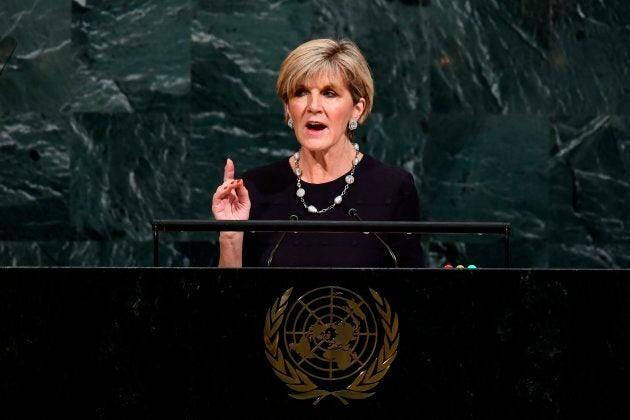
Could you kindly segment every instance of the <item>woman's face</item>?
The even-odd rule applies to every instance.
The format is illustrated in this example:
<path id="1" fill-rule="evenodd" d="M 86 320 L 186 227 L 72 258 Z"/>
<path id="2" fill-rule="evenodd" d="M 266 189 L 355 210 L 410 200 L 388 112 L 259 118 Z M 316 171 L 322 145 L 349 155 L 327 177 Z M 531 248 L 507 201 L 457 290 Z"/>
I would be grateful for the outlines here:
<path id="1" fill-rule="evenodd" d="M 321 74 L 303 86 L 299 87 L 286 105 L 286 110 L 294 122 L 294 131 L 301 146 L 311 151 L 326 151 L 332 147 L 341 144 L 347 139 L 346 130 L 350 120 L 358 120 L 365 108 L 365 100 L 361 99 L 355 104 L 343 78 L 339 77 L 330 77 L 325 74 Z"/>

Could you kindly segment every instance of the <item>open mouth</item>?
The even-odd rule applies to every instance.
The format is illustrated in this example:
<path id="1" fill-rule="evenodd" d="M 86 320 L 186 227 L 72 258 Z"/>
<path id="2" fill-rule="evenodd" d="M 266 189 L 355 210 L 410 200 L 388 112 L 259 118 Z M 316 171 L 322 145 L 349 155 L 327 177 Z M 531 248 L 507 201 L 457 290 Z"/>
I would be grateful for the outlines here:
<path id="1" fill-rule="evenodd" d="M 322 123 L 314 122 L 310 122 L 306 124 L 307 129 L 316 131 L 320 131 L 325 129 L 326 127 L 326 125 Z"/>

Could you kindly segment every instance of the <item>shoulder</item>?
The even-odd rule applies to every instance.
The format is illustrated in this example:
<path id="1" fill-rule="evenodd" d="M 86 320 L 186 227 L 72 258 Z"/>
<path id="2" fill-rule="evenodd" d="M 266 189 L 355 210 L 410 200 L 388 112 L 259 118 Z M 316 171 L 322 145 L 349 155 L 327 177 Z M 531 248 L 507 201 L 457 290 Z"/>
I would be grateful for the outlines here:
<path id="1" fill-rule="evenodd" d="M 277 194 L 281 193 L 291 186 L 295 184 L 295 177 L 288 161 L 288 156 L 279 160 L 247 170 L 243 173 L 241 177 L 252 198 L 261 199 L 261 197 Z"/>
<path id="2" fill-rule="evenodd" d="M 286 157 L 268 164 L 263 165 L 247 170 L 242 174 L 242 178 L 246 180 L 249 179 L 264 179 L 264 177 L 271 176 L 286 175 L 287 173 L 291 174 L 290 167 L 288 161 L 288 157 Z"/>
<path id="3" fill-rule="evenodd" d="M 360 199 L 365 202 L 379 202 L 390 204 L 399 200 L 404 200 L 417 195 L 417 191 L 414 178 L 410 173 L 402 168 L 381 161 L 369 155 L 364 155 L 362 160 L 355 173 L 357 199 Z"/>
<path id="4" fill-rule="evenodd" d="M 414 179 L 411 173 L 400 167 L 380 161 L 369 155 L 364 155 L 361 164 L 366 164 L 362 167 L 357 166 L 355 177 L 355 183 L 356 187 L 350 194 L 349 200 L 364 214 L 367 220 L 418 220 L 420 212 L 418 195 Z"/>
<path id="5" fill-rule="evenodd" d="M 362 160 L 363 165 L 362 172 L 371 179 L 389 183 L 391 185 L 415 183 L 414 182 L 413 176 L 407 171 L 402 168 L 379 160 L 370 155 L 365 154 Z"/>

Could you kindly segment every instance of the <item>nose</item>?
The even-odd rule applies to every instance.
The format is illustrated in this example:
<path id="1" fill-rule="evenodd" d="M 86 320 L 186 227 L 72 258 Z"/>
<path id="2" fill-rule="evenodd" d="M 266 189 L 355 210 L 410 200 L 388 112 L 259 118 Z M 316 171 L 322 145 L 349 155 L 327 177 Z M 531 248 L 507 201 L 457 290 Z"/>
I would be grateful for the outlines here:
<path id="1" fill-rule="evenodd" d="M 310 94 L 308 97 L 308 110 L 315 113 L 315 112 L 319 112 L 321 109 L 321 103 L 319 100 L 319 96 L 316 94 Z"/>

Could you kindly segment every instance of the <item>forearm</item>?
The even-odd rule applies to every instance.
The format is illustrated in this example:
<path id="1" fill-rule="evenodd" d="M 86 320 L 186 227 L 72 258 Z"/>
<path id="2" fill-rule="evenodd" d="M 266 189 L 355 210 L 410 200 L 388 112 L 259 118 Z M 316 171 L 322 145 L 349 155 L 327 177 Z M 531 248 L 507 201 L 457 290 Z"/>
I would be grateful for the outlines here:
<path id="1" fill-rule="evenodd" d="M 230 267 L 235 268 L 242 267 L 243 241 L 244 232 L 221 232 L 219 236 L 219 241 L 220 251 L 218 267 L 223 268 L 228 268 Z"/>

